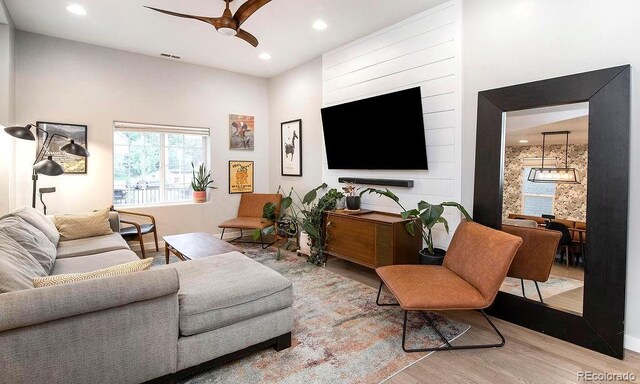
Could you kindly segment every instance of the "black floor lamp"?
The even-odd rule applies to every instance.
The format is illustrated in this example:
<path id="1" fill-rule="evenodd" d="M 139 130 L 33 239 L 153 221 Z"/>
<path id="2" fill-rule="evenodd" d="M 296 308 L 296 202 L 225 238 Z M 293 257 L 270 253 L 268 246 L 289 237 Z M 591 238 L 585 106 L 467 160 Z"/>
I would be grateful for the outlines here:
<path id="1" fill-rule="evenodd" d="M 36 204 L 36 186 L 38 178 L 38 174 L 43 174 L 49 176 L 57 176 L 64 173 L 64 169 L 60 164 L 53 160 L 51 155 L 47 155 L 45 160 L 44 156 L 48 150 L 52 140 L 56 136 L 65 138 L 70 141 L 59 149 L 62 151 L 77 156 L 88 157 L 90 154 L 83 146 L 75 143 L 73 139 L 60 134 L 54 134 L 50 136 L 48 132 L 32 124 L 28 124 L 25 126 L 13 126 L 3 129 L 10 135 L 17 138 L 26 140 L 35 141 L 35 137 L 30 128 L 34 128 L 43 132 L 45 136 L 42 147 L 38 153 L 34 162 L 32 178 L 33 183 L 32 198 L 32 207 L 35 208 Z"/>

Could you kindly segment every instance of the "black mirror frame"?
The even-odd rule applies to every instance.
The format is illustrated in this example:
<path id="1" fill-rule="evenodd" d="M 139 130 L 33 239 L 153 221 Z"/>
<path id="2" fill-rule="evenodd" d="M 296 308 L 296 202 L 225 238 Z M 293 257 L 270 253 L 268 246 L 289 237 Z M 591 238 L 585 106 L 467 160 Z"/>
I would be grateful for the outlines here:
<path id="1" fill-rule="evenodd" d="M 617 358 L 623 358 L 627 244 L 627 232 L 629 180 L 630 78 L 630 65 L 616 67 L 479 92 L 478 103 L 474 196 L 474 221 L 497 229 L 501 228 L 502 215 L 503 171 L 505 137 L 504 116 L 506 112 L 558 105 L 585 102 L 589 102 L 589 119 L 587 213 L 588 240 L 585 267 L 584 303 L 582 316 L 554 309 L 537 302 L 501 292 L 487 312 L 496 317 Z"/>

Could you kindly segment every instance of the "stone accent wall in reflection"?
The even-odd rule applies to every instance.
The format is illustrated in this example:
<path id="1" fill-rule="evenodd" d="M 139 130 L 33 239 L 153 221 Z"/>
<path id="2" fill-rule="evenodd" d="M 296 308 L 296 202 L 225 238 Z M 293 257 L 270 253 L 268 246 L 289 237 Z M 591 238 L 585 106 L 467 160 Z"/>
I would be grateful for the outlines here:
<path id="1" fill-rule="evenodd" d="M 570 144 L 568 150 L 569 166 L 577 169 L 581 184 L 556 184 L 554 215 L 558 218 L 586 222 L 587 180 L 587 171 L 588 153 L 587 144 Z M 504 176 L 503 207 L 503 218 L 507 217 L 509 213 L 521 213 L 522 199 L 523 161 L 527 159 L 540 158 L 542 153 L 542 146 L 512 146 L 506 148 Z M 564 166 L 565 154 L 565 145 L 552 145 L 546 147 L 545 158 L 556 158 L 558 167 Z"/>

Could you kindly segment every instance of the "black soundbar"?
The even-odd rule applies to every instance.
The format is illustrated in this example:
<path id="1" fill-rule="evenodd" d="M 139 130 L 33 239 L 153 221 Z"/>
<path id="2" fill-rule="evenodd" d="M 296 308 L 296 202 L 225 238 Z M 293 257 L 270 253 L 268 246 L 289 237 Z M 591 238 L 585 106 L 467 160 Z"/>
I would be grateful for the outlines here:
<path id="1" fill-rule="evenodd" d="M 350 183 L 368 185 L 375 185 L 386 186 L 401 187 L 412 188 L 414 185 L 414 180 L 383 179 L 360 178 L 350 177 L 341 177 L 337 179 L 341 183 Z"/>

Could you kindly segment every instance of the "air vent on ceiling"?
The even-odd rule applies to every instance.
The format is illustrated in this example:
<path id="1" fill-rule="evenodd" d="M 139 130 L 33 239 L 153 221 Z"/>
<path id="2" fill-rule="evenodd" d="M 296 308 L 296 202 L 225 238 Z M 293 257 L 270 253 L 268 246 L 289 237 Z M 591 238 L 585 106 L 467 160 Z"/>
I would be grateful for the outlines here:
<path id="1" fill-rule="evenodd" d="M 165 53 L 161 53 L 160 55 L 164 57 L 175 59 L 181 59 L 181 57 L 179 56 L 177 56 Z"/>

